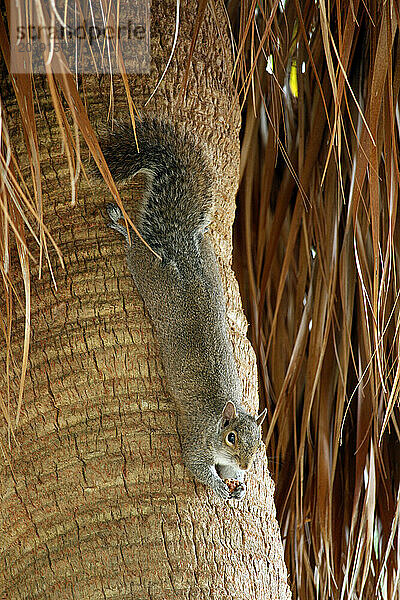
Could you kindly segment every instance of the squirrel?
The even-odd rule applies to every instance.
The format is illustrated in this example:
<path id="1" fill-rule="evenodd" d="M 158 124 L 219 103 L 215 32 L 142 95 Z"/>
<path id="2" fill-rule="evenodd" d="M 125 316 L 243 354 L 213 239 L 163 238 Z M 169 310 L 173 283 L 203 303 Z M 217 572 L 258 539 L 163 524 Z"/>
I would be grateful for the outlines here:
<path id="1" fill-rule="evenodd" d="M 256 418 L 245 411 L 241 404 L 242 391 L 227 330 L 223 289 L 216 258 L 211 241 L 206 233 L 213 209 L 212 173 L 203 150 L 187 131 L 181 131 L 171 123 L 147 116 L 135 119 L 135 134 L 131 124 L 118 124 L 99 144 L 115 182 L 124 181 L 142 172 L 146 181 L 143 195 L 137 208 L 136 227 L 145 241 L 161 258 L 154 255 L 137 236 L 131 235 L 121 223 L 122 213 L 117 205 L 108 203 L 109 226 L 121 234 L 127 242 L 127 264 L 153 323 L 170 393 L 178 408 L 178 432 L 181 439 L 184 464 L 199 481 L 208 486 L 223 500 L 244 498 L 246 492 L 245 475 L 261 442 L 261 426 L 266 414 L 266 409 Z"/>

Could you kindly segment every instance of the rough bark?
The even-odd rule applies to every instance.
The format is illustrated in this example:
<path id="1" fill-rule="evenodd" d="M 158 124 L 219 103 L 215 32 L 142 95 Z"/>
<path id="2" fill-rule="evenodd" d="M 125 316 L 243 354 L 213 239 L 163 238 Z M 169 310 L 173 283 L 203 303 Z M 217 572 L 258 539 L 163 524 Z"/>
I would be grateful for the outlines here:
<path id="1" fill-rule="evenodd" d="M 53 258 L 58 289 L 54 292 L 48 268 L 40 281 L 34 264 L 32 268 L 32 338 L 23 412 L 12 454 L 12 468 L 2 460 L 0 475 L 1 503 L 0 526 L 0 597 L 11 599 L 202 599 L 288 599 L 290 595 L 273 500 L 274 487 L 267 470 L 265 454 L 259 455 L 248 479 L 248 494 L 245 502 L 222 503 L 200 484 L 196 484 L 182 464 L 174 407 L 169 398 L 150 322 L 128 273 L 123 242 L 105 226 L 105 203 L 110 199 L 106 187 L 80 182 L 77 206 L 70 207 L 69 177 L 46 87 L 39 78 L 37 92 L 42 111 L 38 118 L 46 223 L 60 246 L 66 263 L 64 272 Z M 185 106 L 179 106 L 178 99 L 197 6 L 190 2 L 182 8 L 178 52 L 150 109 L 190 123 L 212 150 L 217 177 L 216 213 L 212 231 L 226 293 L 228 321 L 247 406 L 257 411 L 257 381 L 255 357 L 248 341 L 237 284 L 231 269 L 231 234 L 239 161 L 239 109 L 230 79 L 231 67 L 229 44 L 220 9 L 217 13 L 218 27 L 209 7 L 196 47 Z M 138 105 L 150 94 L 168 58 L 173 37 L 175 2 L 153 3 L 152 42 L 152 75 L 130 78 L 132 96 Z M 110 79 L 85 78 L 88 111 L 94 120 L 106 121 Z M 17 306 L 12 345 L 16 365 L 22 353 L 23 315 Z M 114 82 L 115 116 L 129 118 L 122 84 L 117 78 Z M 18 141 L 19 117 L 17 106 L 10 101 L 7 106 L 8 120 L 15 124 L 14 139 Z M 128 211 L 133 204 L 131 185 L 120 188 Z M 28 165 L 22 143 L 18 152 L 22 165 Z M 7 438 L 3 422 L 2 444 Z M 17 289 L 22 290 L 21 280 L 16 279 Z"/>

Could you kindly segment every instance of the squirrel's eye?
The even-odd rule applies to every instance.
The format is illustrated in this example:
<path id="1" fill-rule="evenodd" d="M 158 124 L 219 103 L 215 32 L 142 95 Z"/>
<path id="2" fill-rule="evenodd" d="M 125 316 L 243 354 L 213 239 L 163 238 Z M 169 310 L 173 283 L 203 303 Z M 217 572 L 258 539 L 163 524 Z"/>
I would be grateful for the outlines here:
<path id="1" fill-rule="evenodd" d="M 231 431 L 226 437 L 226 443 L 231 446 L 234 446 L 236 442 L 236 433 Z"/>

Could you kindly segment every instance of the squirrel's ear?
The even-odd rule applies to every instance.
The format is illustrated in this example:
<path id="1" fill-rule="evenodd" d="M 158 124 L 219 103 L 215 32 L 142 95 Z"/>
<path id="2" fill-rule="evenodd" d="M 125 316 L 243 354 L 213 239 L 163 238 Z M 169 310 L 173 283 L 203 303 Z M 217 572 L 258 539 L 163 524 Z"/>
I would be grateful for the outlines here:
<path id="1" fill-rule="evenodd" d="M 232 401 L 228 401 L 225 405 L 225 406 L 222 413 L 222 418 L 223 422 L 228 421 L 228 423 L 233 419 L 236 417 L 236 408 Z M 224 426 L 226 426 L 225 423 Z"/>
<path id="2" fill-rule="evenodd" d="M 263 422 L 266 416 L 267 412 L 267 408 L 265 408 L 258 416 L 256 419 L 256 422 L 258 426 L 262 425 Z"/>

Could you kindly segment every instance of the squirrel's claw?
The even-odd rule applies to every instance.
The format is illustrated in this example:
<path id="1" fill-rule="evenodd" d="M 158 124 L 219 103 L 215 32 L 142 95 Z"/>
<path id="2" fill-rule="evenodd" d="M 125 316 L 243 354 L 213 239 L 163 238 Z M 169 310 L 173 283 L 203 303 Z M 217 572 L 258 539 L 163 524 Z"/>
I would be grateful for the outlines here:
<path id="1" fill-rule="evenodd" d="M 119 220 L 123 217 L 122 212 L 118 206 L 119 205 L 117 205 L 113 203 L 109 203 L 106 205 L 106 209 L 109 217 L 113 223 L 118 223 Z"/>
<path id="2" fill-rule="evenodd" d="M 128 233 L 126 227 L 125 227 L 119 223 L 119 220 L 123 218 L 122 212 L 117 205 L 112 203 L 108 203 L 106 207 L 108 215 L 111 221 L 111 222 L 107 224 L 109 228 L 113 229 L 125 237 L 125 238 L 129 243 Z"/>

